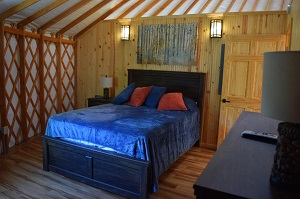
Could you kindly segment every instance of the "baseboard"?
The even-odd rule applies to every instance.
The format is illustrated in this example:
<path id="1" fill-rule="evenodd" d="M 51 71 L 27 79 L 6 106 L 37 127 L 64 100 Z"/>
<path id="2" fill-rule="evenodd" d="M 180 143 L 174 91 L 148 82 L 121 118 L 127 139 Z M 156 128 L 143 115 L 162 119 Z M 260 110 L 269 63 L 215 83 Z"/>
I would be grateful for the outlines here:
<path id="1" fill-rule="evenodd" d="M 200 147 L 214 150 L 217 150 L 217 145 L 202 143 L 200 143 Z"/>

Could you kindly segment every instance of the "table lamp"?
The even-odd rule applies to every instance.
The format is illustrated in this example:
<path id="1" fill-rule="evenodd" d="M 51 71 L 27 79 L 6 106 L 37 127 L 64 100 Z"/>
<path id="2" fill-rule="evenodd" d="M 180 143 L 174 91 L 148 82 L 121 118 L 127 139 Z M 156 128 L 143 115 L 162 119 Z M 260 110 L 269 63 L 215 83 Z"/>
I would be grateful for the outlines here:
<path id="1" fill-rule="evenodd" d="M 264 53 L 264 62 L 263 79 L 262 92 L 261 113 L 266 116 L 283 121 L 278 124 L 278 137 L 272 170 L 271 169 L 270 184 L 282 187 L 295 188 L 299 189 L 300 185 L 300 51 L 283 51 L 281 52 L 268 52 Z"/>
<path id="2" fill-rule="evenodd" d="M 100 80 L 100 87 L 104 88 L 103 93 L 103 97 L 104 99 L 108 99 L 109 97 L 109 88 L 113 87 L 112 86 L 112 77 L 110 77 L 104 76 L 106 77 L 101 77 Z"/>

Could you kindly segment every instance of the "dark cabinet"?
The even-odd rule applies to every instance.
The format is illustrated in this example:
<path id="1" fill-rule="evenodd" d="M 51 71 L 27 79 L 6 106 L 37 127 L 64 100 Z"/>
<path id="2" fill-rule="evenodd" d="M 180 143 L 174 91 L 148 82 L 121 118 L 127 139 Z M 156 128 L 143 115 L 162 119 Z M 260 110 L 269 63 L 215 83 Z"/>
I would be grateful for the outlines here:
<path id="1" fill-rule="evenodd" d="M 110 103 L 112 102 L 112 98 L 106 99 L 98 97 L 94 97 L 92 98 L 88 98 L 88 107 L 89 107 L 105 104 Z"/>

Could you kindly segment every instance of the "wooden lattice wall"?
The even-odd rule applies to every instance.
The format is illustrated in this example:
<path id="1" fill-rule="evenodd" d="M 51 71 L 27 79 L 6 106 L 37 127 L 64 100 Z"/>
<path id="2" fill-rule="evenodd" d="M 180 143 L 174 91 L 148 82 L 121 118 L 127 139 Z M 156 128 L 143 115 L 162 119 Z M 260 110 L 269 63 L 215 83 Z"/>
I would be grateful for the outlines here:
<path id="1" fill-rule="evenodd" d="M 7 148 L 26 140 L 30 137 L 37 135 L 44 132 L 48 118 L 52 115 L 62 112 L 72 110 L 76 108 L 76 91 L 75 86 L 76 81 L 75 54 L 75 41 L 45 36 L 44 33 L 38 34 L 5 26 L 2 24 L 0 36 L 3 35 L 1 51 L 1 55 L 4 59 L 0 62 L 4 75 L 0 75 L 1 99 L 1 126 L 8 126 L 9 131 L 6 137 L 5 147 Z"/>

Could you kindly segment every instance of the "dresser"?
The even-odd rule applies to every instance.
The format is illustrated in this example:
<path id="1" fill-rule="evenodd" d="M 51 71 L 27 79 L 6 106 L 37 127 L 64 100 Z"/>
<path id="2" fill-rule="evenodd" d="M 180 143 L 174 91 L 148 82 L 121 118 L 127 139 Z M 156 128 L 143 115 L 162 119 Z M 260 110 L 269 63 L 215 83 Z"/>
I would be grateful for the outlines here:
<path id="1" fill-rule="evenodd" d="M 272 186 L 269 181 L 271 170 L 273 163 L 276 145 L 248 139 L 241 137 L 241 132 L 248 130 L 277 133 L 277 126 L 279 121 L 267 118 L 258 113 L 250 112 L 242 112 L 238 119 L 213 157 L 197 180 L 194 185 L 194 193 L 197 199 L 214 199 L 218 198 L 227 199 L 243 198 L 264 199 L 271 199 L 300 198 L 300 191 L 289 190 Z"/>

